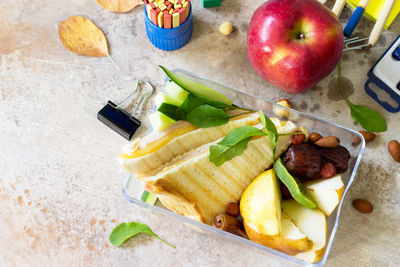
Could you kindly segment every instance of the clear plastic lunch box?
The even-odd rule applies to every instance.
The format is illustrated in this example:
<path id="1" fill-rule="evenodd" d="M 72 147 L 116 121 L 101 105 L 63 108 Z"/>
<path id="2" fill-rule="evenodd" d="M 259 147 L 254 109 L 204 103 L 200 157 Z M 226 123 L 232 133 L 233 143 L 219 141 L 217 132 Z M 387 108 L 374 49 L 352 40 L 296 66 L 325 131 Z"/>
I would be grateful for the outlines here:
<path id="1" fill-rule="evenodd" d="M 349 151 L 352 157 L 349 163 L 349 168 L 346 173 L 342 174 L 342 178 L 345 188 L 342 198 L 337 208 L 327 219 L 327 241 L 325 253 L 321 259 L 315 263 L 308 263 L 297 258 L 246 239 L 191 219 L 175 213 L 165 208 L 160 204 L 153 206 L 142 201 L 141 196 L 144 190 L 141 182 L 134 177 L 134 175 L 129 175 L 124 183 L 122 192 L 124 197 L 129 201 L 139 206 L 152 212 L 164 214 L 180 221 L 199 228 L 205 231 L 215 233 L 219 235 L 256 249 L 270 256 L 275 259 L 278 258 L 287 263 L 297 264 L 301 266 L 322 266 L 326 261 L 333 242 L 339 221 L 339 217 L 343 201 L 346 194 L 353 181 L 365 147 L 365 142 L 362 136 L 356 131 L 344 127 L 292 109 L 279 106 L 272 102 L 237 90 L 203 78 L 184 70 L 176 69 L 174 71 L 208 86 L 218 91 L 233 100 L 234 104 L 256 110 L 262 109 L 267 116 L 272 117 L 277 117 L 273 112 L 273 108 L 277 106 L 282 109 L 286 109 L 289 113 L 288 119 L 295 122 L 298 126 L 302 126 L 306 128 L 311 132 L 315 131 L 325 136 L 337 136 L 341 141 L 341 145 L 345 146 Z M 352 146 L 352 140 L 357 136 L 361 139 L 361 143 L 356 146 Z M 164 87 L 168 79 L 165 79 Z"/>

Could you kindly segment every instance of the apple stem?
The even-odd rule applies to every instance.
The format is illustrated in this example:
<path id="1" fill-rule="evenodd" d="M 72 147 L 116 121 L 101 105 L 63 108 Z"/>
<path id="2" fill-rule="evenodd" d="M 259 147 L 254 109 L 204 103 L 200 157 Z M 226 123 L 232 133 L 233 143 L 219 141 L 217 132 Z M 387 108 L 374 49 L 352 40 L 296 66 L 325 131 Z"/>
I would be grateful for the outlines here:
<path id="1" fill-rule="evenodd" d="M 305 40 L 305 34 L 304 33 L 300 33 L 297 38 L 297 39 L 301 40 Z"/>

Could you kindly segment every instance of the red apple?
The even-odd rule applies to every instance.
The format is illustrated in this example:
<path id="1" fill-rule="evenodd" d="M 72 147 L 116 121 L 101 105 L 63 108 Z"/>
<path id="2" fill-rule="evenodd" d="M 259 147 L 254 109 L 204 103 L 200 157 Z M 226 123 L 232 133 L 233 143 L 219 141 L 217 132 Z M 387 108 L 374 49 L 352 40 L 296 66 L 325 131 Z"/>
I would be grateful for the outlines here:
<path id="1" fill-rule="evenodd" d="M 247 41 L 247 50 L 249 59 L 255 70 L 262 78 L 286 92 L 293 93 L 302 92 L 312 87 L 330 73 L 335 68 L 341 57 L 344 38 L 341 26 L 336 16 L 327 7 L 315 0 L 269 0 L 257 9 L 253 15 L 249 27 Z"/>

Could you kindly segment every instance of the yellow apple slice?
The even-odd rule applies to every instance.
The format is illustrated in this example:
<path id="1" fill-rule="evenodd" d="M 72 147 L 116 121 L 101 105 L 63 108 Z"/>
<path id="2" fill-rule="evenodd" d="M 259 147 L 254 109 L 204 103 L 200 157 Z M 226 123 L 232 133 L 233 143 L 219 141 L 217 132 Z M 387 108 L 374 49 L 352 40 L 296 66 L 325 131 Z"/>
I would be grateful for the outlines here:
<path id="1" fill-rule="evenodd" d="M 322 257 L 326 244 L 326 233 L 327 229 L 326 218 L 324 214 L 318 209 L 310 209 L 303 206 L 296 202 L 294 199 L 281 201 L 282 209 L 291 219 L 301 232 L 305 234 L 313 243 L 313 247 L 310 253 L 314 253 L 315 257 L 313 259 L 312 254 L 308 255 L 303 255 L 304 257 L 307 256 L 308 259 L 312 259 L 311 263 L 317 261 Z"/>
<path id="2" fill-rule="evenodd" d="M 341 175 L 337 175 L 327 179 L 320 179 L 311 181 L 304 184 L 306 191 L 311 198 L 317 205 L 320 210 L 328 217 L 335 209 L 340 201 L 343 194 L 344 189 L 344 185 L 341 178 Z"/>
<path id="3" fill-rule="evenodd" d="M 269 247 L 291 255 L 295 255 L 302 252 L 309 251 L 312 247 L 312 241 L 299 230 L 295 225 L 289 218 L 288 216 L 282 213 L 281 227 L 282 226 L 280 235 L 276 236 L 271 236 L 263 234 L 259 232 L 254 224 L 244 222 L 244 226 L 249 239 L 255 242 Z"/>
<path id="4" fill-rule="evenodd" d="M 259 232 L 265 235 L 279 235 L 281 230 L 281 206 L 280 208 L 281 197 L 279 185 L 276 177 L 274 171 L 271 169 L 262 173 L 251 182 L 242 195 L 240 203 L 240 209 L 244 222 L 251 225 Z"/>

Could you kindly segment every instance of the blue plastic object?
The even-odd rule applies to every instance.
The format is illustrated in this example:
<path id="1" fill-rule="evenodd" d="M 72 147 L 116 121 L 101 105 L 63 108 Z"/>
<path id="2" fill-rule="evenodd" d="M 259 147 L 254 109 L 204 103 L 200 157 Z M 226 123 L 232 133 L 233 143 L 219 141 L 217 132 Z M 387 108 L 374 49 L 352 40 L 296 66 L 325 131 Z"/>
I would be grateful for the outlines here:
<path id="1" fill-rule="evenodd" d="M 145 21 L 146 31 L 148 38 L 153 45 L 161 50 L 170 51 L 176 50 L 181 48 L 188 43 L 192 35 L 193 27 L 193 23 L 192 8 L 190 8 L 189 14 L 184 23 L 178 27 L 169 29 L 161 28 L 155 25 L 148 17 L 146 13 L 146 8 L 144 8 L 145 16 Z"/>
<path id="2" fill-rule="evenodd" d="M 388 111 L 392 113 L 400 112 L 400 58 L 400 35 L 374 65 L 369 71 L 368 74 L 369 79 L 366 82 L 364 88 L 367 94 Z M 397 106 L 392 106 L 387 102 L 380 100 L 377 94 L 371 88 L 370 84 L 374 84 L 382 90 L 386 91 L 390 96 L 397 104 Z"/>
<path id="3" fill-rule="evenodd" d="M 344 34 L 344 36 L 349 37 L 351 36 L 359 21 L 363 15 L 365 11 L 364 7 L 358 6 L 355 11 L 352 15 L 347 24 L 343 32 Z"/>

